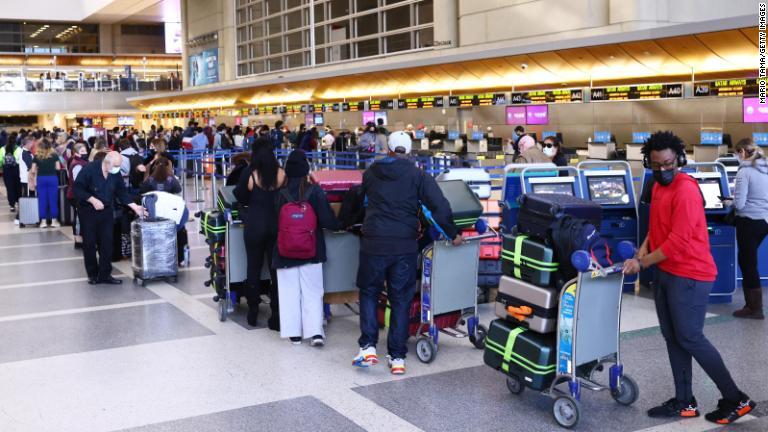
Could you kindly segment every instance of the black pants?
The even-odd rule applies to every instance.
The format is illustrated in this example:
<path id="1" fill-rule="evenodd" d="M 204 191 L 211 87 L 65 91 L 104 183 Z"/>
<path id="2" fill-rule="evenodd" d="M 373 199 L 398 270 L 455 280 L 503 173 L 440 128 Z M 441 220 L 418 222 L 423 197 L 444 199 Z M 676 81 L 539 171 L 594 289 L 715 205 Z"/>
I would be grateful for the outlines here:
<path id="1" fill-rule="evenodd" d="M 278 301 L 278 288 L 276 272 L 272 267 L 272 255 L 275 248 L 276 240 L 276 236 L 266 235 L 261 235 L 254 233 L 250 233 L 246 224 L 244 236 L 248 264 L 247 273 L 247 277 L 248 281 L 245 295 L 250 307 L 260 304 L 260 299 L 261 271 L 264 264 L 265 255 L 270 271 L 271 284 L 269 292 L 270 302 L 270 307 L 272 311 L 273 317 L 277 317 L 279 312 Z"/>
<path id="2" fill-rule="evenodd" d="M 19 175 L 19 166 L 3 166 L 3 178 L 7 191 L 8 206 L 15 207 L 21 194 L 21 183 Z"/>
<path id="3" fill-rule="evenodd" d="M 94 210 L 90 205 L 83 205 L 78 208 L 81 221 L 81 231 L 83 238 L 83 251 L 86 271 L 89 278 L 95 278 L 99 280 L 103 280 L 111 276 L 112 267 L 111 263 L 113 248 L 113 242 L 114 218 L 113 209 L 109 207 L 99 211 Z"/>
<path id="4" fill-rule="evenodd" d="M 723 361 L 719 352 L 709 341 L 703 332 L 705 318 L 709 296 L 713 283 L 700 281 L 679 277 L 658 269 L 656 269 L 655 301 L 661 332 L 666 342 L 677 399 L 681 401 L 689 401 L 693 398 L 692 381 L 692 359 L 696 360 L 705 372 L 712 380 L 726 399 L 738 400 L 740 396 L 739 391 Z"/>
<path id="5" fill-rule="evenodd" d="M 758 256 L 758 250 L 762 242 L 768 234 L 768 223 L 763 219 L 758 220 L 744 217 L 736 217 L 736 231 L 738 251 L 738 263 L 742 273 L 744 290 L 761 288 L 761 283 L 758 266 L 759 261 Z M 768 257 L 763 257 L 763 259 L 768 259 Z"/>
<path id="6" fill-rule="evenodd" d="M 185 227 L 182 227 L 181 230 L 177 231 L 177 259 L 179 263 L 183 262 L 186 255 L 184 254 L 186 246 L 188 243 L 188 233 Z"/>

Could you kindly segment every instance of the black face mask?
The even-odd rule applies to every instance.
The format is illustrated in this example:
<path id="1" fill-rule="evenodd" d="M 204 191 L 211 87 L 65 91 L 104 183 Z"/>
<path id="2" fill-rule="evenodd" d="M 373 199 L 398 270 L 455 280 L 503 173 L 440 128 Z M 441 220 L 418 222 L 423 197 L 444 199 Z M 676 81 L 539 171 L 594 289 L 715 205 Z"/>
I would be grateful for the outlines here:
<path id="1" fill-rule="evenodd" d="M 653 175 L 656 182 L 663 186 L 667 186 L 672 183 L 675 177 L 677 169 L 673 169 L 671 170 L 654 170 Z"/>

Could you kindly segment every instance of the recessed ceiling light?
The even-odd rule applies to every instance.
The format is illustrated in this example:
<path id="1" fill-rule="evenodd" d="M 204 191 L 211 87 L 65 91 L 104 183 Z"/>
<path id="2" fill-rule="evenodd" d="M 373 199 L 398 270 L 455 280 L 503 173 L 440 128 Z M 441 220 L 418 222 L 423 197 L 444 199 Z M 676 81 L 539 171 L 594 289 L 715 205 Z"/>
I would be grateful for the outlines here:
<path id="1" fill-rule="evenodd" d="M 643 52 L 645 56 L 646 55 L 650 55 L 650 52 L 646 50 L 646 51 Z"/>
<path id="2" fill-rule="evenodd" d="M 610 55 L 609 58 L 609 59 L 613 59 L 616 57 L 614 55 Z"/>

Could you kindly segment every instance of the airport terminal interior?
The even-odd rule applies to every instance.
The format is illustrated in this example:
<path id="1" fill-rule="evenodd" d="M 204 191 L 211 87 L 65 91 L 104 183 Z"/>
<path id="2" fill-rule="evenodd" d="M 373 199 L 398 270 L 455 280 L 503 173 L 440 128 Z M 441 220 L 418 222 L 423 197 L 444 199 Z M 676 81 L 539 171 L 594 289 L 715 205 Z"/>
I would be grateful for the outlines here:
<path id="1" fill-rule="evenodd" d="M 768 109 L 766 87 L 767 4 L 754 0 L 39 0 L 4 2 L 0 16 L 0 432 L 481 431 L 768 431 L 768 329 L 763 301 L 768 283 Z"/>

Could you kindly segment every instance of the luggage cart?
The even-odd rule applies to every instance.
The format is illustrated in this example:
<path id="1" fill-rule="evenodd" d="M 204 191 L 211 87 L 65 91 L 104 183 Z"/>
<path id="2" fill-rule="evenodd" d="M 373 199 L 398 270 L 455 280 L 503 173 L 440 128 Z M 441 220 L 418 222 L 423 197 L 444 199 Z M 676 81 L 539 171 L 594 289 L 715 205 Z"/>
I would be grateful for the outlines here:
<path id="1" fill-rule="evenodd" d="M 631 377 L 623 373 L 620 352 L 620 323 L 623 280 L 623 263 L 603 268 L 593 261 L 586 251 L 576 251 L 572 257 L 572 263 L 579 273 L 576 279 L 567 285 L 560 294 L 556 351 L 556 375 L 544 394 L 554 399 L 552 413 L 557 423 L 564 428 L 573 428 L 578 422 L 581 414 L 580 399 L 582 387 L 595 391 L 610 390 L 612 398 L 621 405 L 630 405 L 636 401 L 639 395 L 638 385 Z M 616 246 L 620 259 L 628 259 L 634 255 L 634 245 L 625 241 Z M 524 384 L 518 377 L 510 376 L 507 380 L 507 387 L 512 394 L 519 394 L 525 389 Z M 608 385 L 597 383 L 594 378 L 595 373 L 602 371 L 610 363 Z"/>
<path id="2" fill-rule="evenodd" d="M 359 262 L 360 238 L 352 232 L 324 230 L 324 235 L 326 250 L 326 261 L 323 265 L 323 278 L 324 294 L 346 293 L 358 291 L 356 280 Z M 332 316 L 329 303 L 324 303 L 324 319 L 329 323 Z M 350 303 L 342 303 L 355 314 L 359 314 Z"/>
<path id="3" fill-rule="evenodd" d="M 480 240 L 499 236 L 495 231 L 485 234 L 487 226 L 482 218 L 476 225 L 476 231 L 482 234 L 464 238 L 465 244 L 453 246 L 443 231 L 434 221 L 429 210 L 422 205 L 422 212 L 438 233 L 432 236 L 437 239 L 421 253 L 422 266 L 420 283 L 421 307 L 421 322 L 416 335 L 416 355 L 424 363 L 431 363 L 436 357 L 438 350 L 438 336 L 440 331 L 454 337 L 469 337 L 470 342 L 478 349 L 483 349 L 487 330 L 479 321 L 477 299 L 478 286 L 477 282 Z M 456 311 L 463 311 L 459 324 L 466 324 L 467 332 L 453 327 L 450 332 L 437 327 L 434 320 L 435 316 Z"/>

